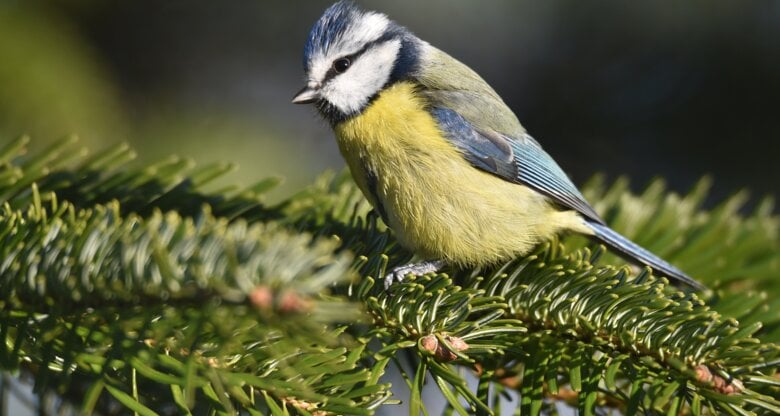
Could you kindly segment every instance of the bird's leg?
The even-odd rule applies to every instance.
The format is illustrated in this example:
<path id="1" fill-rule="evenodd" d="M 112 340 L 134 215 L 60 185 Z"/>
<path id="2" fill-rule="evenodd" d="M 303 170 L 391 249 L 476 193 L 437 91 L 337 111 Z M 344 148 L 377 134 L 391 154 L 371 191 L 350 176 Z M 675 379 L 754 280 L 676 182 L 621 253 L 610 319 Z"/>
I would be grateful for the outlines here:
<path id="1" fill-rule="evenodd" d="M 445 260 L 429 260 L 417 263 L 412 263 L 394 268 L 393 270 L 384 277 L 384 285 L 386 291 L 395 282 L 401 282 L 408 274 L 417 275 L 422 275 L 438 271 L 446 265 Z"/>

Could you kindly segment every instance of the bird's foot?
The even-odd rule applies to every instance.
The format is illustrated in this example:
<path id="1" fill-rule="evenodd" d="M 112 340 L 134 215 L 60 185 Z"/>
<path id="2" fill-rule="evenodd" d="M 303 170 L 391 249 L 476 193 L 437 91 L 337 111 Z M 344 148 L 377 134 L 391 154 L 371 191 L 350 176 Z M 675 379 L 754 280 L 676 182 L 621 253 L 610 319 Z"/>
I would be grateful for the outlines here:
<path id="1" fill-rule="evenodd" d="M 431 260 L 417 263 L 412 263 L 394 268 L 393 270 L 384 277 L 384 282 L 385 290 L 388 290 L 393 283 L 402 281 L 407 275 L 424 275 L 424 274 L 436 272 L 445 266 L 446 262 L 442 260 Z"/>

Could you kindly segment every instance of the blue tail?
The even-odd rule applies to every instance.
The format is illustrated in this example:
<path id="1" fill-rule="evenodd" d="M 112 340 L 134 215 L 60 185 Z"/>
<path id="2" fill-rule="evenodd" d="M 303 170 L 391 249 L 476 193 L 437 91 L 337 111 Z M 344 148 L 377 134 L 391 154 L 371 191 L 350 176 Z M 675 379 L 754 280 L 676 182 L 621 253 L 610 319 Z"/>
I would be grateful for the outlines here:
<path id="1" fill-rule="evenodd" d="M 605 225 L 592 222 L 586 220 L 587 225 L 594 231 L 595 238 L 609 247 L 617 251 L 622 255 L 630 260 L 649 266 L 657 273 L 684 283 L 698 290 L 703 290 L 707 288 L 674 266 L 633 242 Z"/>

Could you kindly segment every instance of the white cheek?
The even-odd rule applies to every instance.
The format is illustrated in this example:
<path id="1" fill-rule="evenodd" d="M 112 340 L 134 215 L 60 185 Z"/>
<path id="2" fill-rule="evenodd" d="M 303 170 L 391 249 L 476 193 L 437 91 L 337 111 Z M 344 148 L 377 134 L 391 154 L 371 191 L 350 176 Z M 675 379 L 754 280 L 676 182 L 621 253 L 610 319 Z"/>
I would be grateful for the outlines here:
<path id="1" fill-rule="evenodd" d="M 323 95 L 326 99 L 343 113 L 352 114 L 361 110 L 367 103 L 370 97 L 376 94 L 388 81 L 400 48 L 400 40 L 392 40 L 367 51 L 356 60 L 347 72 L 336 77 L 323 88 Z"/>

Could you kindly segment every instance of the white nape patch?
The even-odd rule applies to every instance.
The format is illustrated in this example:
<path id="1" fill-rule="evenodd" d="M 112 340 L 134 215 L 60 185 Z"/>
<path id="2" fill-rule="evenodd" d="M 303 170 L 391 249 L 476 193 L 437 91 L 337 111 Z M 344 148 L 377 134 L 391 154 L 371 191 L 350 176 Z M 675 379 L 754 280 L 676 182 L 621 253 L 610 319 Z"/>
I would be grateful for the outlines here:
<path id="1" fill-rule="evenodd" d="M 314 54 L 310 60 L 310 67 L 308 75 L 309 81 L 318 83 L 322 82 L 335 59 L 358 51 L 365 45 L 378 39 L 384 34 L 391 22 L 386 15 L 375 12 L 364 12 L 351 24 L 349 29 L 338 38 L 325 50 L 319 50 Z"/>
<path id="2" fill-rule="evenodd" d="M 364 52 L 352 64 L 347 71 L 342 74 L 338 75 L 322 87 L 321 93 L 324 98 L 345 114 L 353 114 L 359 112 L 368 102 L 369 98 L 376 94 L 388 81 L 401 46 L 401 40 L 396 39 L 377 44 Z"/>
<path id="3" fill-rule="evenodd" d="M 390 22 L 386 15 L 374 12 L 367 12 L 354 22 L 354 26 L 339 39 L 335 46 L 343 52 L 347 50 L 355 50 L 360 49 L 363 45 L 376 40 L 386 32 Z M 333 50 L 328 52 L 329 56 L 338 51 Z"/>

